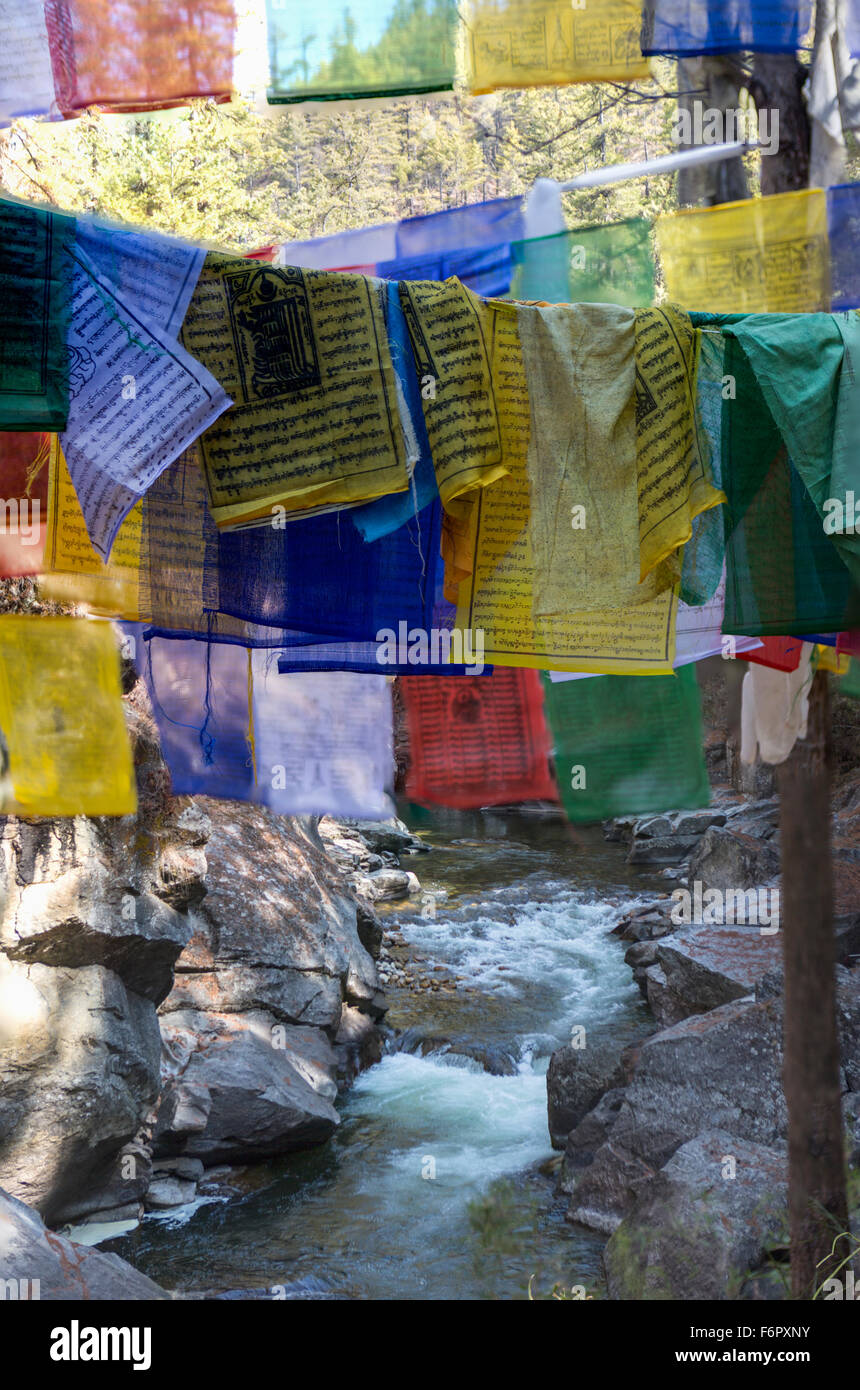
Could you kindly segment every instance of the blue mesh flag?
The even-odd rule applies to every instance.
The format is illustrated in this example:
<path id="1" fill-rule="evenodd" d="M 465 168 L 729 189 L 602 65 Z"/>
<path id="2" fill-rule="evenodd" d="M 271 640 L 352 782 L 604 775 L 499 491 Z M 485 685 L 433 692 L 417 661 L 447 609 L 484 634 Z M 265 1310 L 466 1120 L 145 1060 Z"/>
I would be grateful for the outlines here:
<path id="1" fill-rule="evenodd" d="M 645 6 L 642 36 L 642 50 L 645 55 L 658 54 L 673 56 L 739 52 L 792 53 L 798 49 L 809 31 L 812 12 L 812 0 L 653 0 Z"/>
<path id="2" fill-rule="evenodd" d="M 860 307 L 860 182 L 830 187 L 827 191 L 828 231 L 830 245 L 832 298 L 831 306 L 834 310 Z"/>

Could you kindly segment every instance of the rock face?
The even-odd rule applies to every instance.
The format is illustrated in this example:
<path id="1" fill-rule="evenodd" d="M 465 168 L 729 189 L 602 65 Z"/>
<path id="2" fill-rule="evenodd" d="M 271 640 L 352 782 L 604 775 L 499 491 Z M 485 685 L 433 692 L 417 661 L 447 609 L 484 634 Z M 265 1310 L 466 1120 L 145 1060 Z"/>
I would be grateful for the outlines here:
<path id="1" fill-rule="evenodd" d="M 0 1269 L 4 1283 L 6 1299 L 71 1301 L 88 1300 L 163 1300 L 170 1297 L 163 1289 L 117 1256 L 74 1243 L 49 1231 L 37 1213 L 5 1192 L 0 1191 Z"/>
<path id="2" fill-rule="evenodd" d="M 333 1103 L 341 1083 L 382 1054 L 377 1022 L 383 1011 L 374 962 L 361 940 L 373 919 L 352 894 L 344 878 L 351 865 L 331 863 L 311 820 L 279 817 L 260 807 L 212 802 L 203 803 L 211 823 L 206 898 L 190 912 L 192 938 L 176 967 L 176 984 L 160 1010 L 164 1049 L 161 1095 L 156 1113 L 153 1146 L 156 1160 L 185 1154 L 209 1164 L 258 1160 L 325 1141 L 339 1122 Z"/>
<path id="3" fill-rule="evenodd" d="M 610 1298 L 624 1300 L 693 1300 L 737 1298 L 744 1272 L 758 1264 L 769 1246 L 784 1236 L 787 1184 L 785 1151 L 739 1140 L 737 1136 L 717 1129 L 706 1131 L 681 1146 L 642 1190 L 630 1213 L 610 1239 L 604 1257 Z"/>
<path id="4" fill-rule="evenodd" d="M 705 1013 L 724 1004 L 751 994 L 759 981 L 781 962 L 781 944 L 777 935 L 763 935 L 758 927 L 699 926 L 666 938 L 654 945 L 654 961 L 645 970 L 647 998 L 659 1027 L 669 1027 L 692 1015 Z M 643 943 L 632 949 L 641 951 Z M 645 961 L 641 954 L 636 963 Z"/>
<path id="5" fill-rule="evenodd" d="M 104 1196 L 121 1149 L 133 1141 L 158 1092 L 159 1031 L 156 1007 L 171 986 L 172 966 L 188 938 L 187 910 L 204 892 L 206 818 L 171 796 L 153 725 L 133 696 L 127 705 L 138 783 L 138 815 L 116 819 L 23 822 L 7 817 L 0 842 L 3 895 L 0 934 L 0 1184 L 56 1223 L 68 1213 L 115 1204 Z"/>

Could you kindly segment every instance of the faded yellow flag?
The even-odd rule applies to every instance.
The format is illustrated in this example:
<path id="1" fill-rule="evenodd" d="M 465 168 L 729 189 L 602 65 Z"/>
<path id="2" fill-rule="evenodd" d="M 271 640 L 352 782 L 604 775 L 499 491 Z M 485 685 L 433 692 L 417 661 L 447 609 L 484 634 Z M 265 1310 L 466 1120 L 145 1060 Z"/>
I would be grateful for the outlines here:
<path id="1" fill-rule="evenodd" d="M 555 86 L 578 82 L 633 81 L 650 77 L 650 66 L 641 49 L 642 0 L 467 0 L 462 10 L 465 22 L 464 62 L 466 82 L 474 93 L 488 92 L 501 87 Z"/>
<path id="2" fill-rule="evenodd" d="M 702 209 L 694 208 L 659 217 L 655 225 L 670 300 L 689 309 L 716 313 L 811 312 L 828 309 L 830 300 L 826 193 L 816 189 L 750 199 Z"/>
<path id="3" fill-rule="evenodd" d="M 116 636 L 109 623 L 82 618 L 5 615 L 0 618 L 0 738 L 3 742 L 0 781 L 0 812 L 23 816 L 128 815 L 136 811 L 136 789 L 130 745 L 123 710 Z"/>

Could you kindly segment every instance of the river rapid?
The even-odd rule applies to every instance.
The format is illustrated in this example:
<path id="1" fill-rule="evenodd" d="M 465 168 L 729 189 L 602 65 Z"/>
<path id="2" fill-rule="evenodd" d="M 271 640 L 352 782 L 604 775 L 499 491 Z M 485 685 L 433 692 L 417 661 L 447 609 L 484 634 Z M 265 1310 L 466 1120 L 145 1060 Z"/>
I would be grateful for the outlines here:
<path id="1" fill-rule="evenodd" d="M 553 1289 L 583 1286 L 597 1298 L 602 1294 L 601 1252 L 606 1238 L 564 1222 L 567 1199 L 554 1196 L 559 1156 L 551 1150 L 547 1127 L 545 1074 L 551 1052 L 582 1027 L 591 1042 L 610 1035 L 626 1043 L 649 1030 L 648 1015 L 623 958 L 624 944 L 608 933 L 628 906 L 662 886 L 625 866 L 622 846 L 606 842 L 599 827 L 575 830 L 554 816 L 519 812 L 431 813 L 405 808 L 400 812 L 433 852 L 403 861 L 418 873 L 424 892 L 420 905 L 386 910 L 407 944 L 398 953 L 421 956 L 423 973 L 439 965 L 461 981 L 451 993 L 389 988 L 388 1049 L 382 1061 L 361 1075 L 339 1104 L 343 1121 L 328 1145 L 252 1170 L 238 1195 L 164 1217 L 150 1217 L 113 1248 L 165 1287 L 180 1291 L 272 1289 L 362 1299 L 521 1299 L 550 1297 Z"/>

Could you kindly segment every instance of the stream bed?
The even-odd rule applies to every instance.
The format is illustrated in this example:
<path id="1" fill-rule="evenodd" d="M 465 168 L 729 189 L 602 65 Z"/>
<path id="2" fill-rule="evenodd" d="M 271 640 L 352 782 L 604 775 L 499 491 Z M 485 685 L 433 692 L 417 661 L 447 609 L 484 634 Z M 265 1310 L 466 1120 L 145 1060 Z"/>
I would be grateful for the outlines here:
<path id="1" fill-rule="evenodd" d="M 433 851 L 404 861 L 422 880 L 422 903 L 385 910 L 425 972 L 439 965 L 461 981 L 453 992 L 389 988 L 389 1049 L 381 1062 L 361 1075 L 339 1104 L 343 1122 L 327 1145 L 254 1169 L 240 1195 L 165 1217 L 151 1217 L 111 1247 L 165 1287 L 179 1291 L 283 1289 L 358 1299 L 525 1299 L 550 1297 L 554 1287 L 585 1286 L 596 1298 L 602 1295 L 601 1255 L 605 1237 L 565 1223 L 566 1198 L 554 1196 L 558 1164 L 547 1131 L 545 1074 L 550 1054 L 582 1026 L 589 1041 L 610 1035 L 626 1043 L 648 1032 L 648 1015 L 623 958 L 625 944 L 608 934 L 627 906 L 664 887 L 625 866 L 623 846 L 605 842 L 600 827 L 575 830 L 554 816 L 521 812 L 431 813 L 404 808 L 400 814 Z"/>

